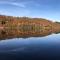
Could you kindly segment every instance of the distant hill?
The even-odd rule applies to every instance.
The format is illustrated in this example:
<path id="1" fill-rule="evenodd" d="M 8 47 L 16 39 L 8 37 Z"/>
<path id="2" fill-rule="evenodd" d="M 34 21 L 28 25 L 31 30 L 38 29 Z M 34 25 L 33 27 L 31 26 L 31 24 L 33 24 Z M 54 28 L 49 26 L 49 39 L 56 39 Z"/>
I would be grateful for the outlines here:
<path id="1" fill-rule="evenodd" d="M 38 36 L 45 36 L 49 35 L 53 33 L 59 33 L 60 31 L 60 23 L 58 22 L 53 22 L 49 20 L 41 18 L 37 18 L 23 17 L 16 17 L 10 16 L 0 15 L 0 39 L 5 39 L 19 37 L 17 38 L 22 37 L 29 37 L 33 36 L 31 37 Z"/>
<path id="2" fill-rule="evenodd" d="M 51 29 L 55 31 L 58 30 L 60 30 L 60 23 L 58 22 L 53 22 L 49 20 L 42 18 L 35 18 L 23 17 L 16 17 L 10 16 L 0 15 L 0 26 L 3 26 L 4 28 L 7 27 L 13 27 L 11 28 L 16 27 L 21 25 L 22 27 L 22 24 L 25 28 L 26 25 L 35 25 L 35 28 L 37 26 L 38 28 L 38 26 L 42 27 L 46 29 Z"/>

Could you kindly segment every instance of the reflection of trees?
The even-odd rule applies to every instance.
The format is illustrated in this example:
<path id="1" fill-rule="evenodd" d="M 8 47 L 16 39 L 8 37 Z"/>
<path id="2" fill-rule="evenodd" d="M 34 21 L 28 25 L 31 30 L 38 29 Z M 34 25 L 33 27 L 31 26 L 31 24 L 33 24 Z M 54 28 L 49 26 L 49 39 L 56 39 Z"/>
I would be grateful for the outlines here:
<path id="1" fill-rule="evenodd" d="M 1 24 L 5 24 L 7 22 L 3 21 L 2 20 Z"/>
<path id="2" fill-rule="evenodd" d="M 34 25 L 34 24 L 28 25 L 28 24 L 23 24 L 23 25 L 21 25 L 18 27 L 18 29 L 15 29 L 13 28 L 13 29 L 10 29 L 10 28 L 5 28 L 6 29 L 0 30 L 0 39 L 17 38 L 19 37 L 19 38 L 22 37 L 23 38 L 23 37 L 42 37 L 42 36 L 46 36 L 49 35 L 52 33 L 50 30 L 44 29 L 44 27 L 40 25 L 40 26 L 39 25 Z M 57 34 L 59 31 L 56 31 Z M 33 31 L 36 33 L 33 33 Z M 29 33 L 31 31 L 31 33 Z M 25 33 L 25 32 L 27 32 Z M 46 26 L 45 27 L 46 27 Z M 16 27 L 17 28 L 17 27 Z M 20 27 L 20 28 L 19 28 Z M 55 32 L 54 32 L 55 33 Z M 28 33 L 28 34 L 27 34 Z"/>
<path id="3" fill-rule="evenodd" d="M 60 31 L 56 31 L 55 34 L 56 34 L 60 33 Z"/>
<path id="4" fill-rule="evenodd" d="M 43 27 L 44 29 L 50 31 L 48 30 L 52 30 L 52 26 L 51 25 L 47 25 Z"/>
<path id="5" fill-rule="evenodd" d="M 15 38 L 18 37 L 34 37 L 38 36 L 36 37 L 43 36 L 51 34 L 51 32 L 44 29 L 43 30 L 43 26 L 36 24 L 38 25 L 32 24 L 22 24 L 24 25 L 19 25 L 17 29 L 17 25 L 16 27 L 15 25 L 16 29 L 12 26 L 12 28 L 10 27 L 8 27 L 2 30 L 0 30 L 0 39 Z M 29 34 L 29 32 L 30 32 L 30 33 Z M 34 32 L 36 33 L 33 33 Z M 27 33 L 28 33 L 28 34 L 27 35 Z"/>
<path id="6" fill-rule="evenodd" d="M 6 34 L 6 31 L 3 31 L 2 29 L 1 33 L 2 35 Z"/>
<path id="7" fill-rule="evenodd" d="M 16 38 L 16 37 L 36 37 L 37 36 L 38 37 L 39 36 L 40 37 L 40 36 L 45 36 L 51 34 L 50 30 L 51 30 L 51 26 L 50 25 L 46 25 L 46 26 L 44 24 L 39 24 L 35 22 L 32 22 L 32 21 L 29 22 L 29 21 L 26 21 L 26 22 L 25 21 L 23 22 L 22 23 L 20 22 L 20 23 L 18 22 L 18 24 L 16 23 L 16 21 L 12 22 L 12 20 L 9 18 L 9 20 L 3 20 L 3 21 L 1 20 L 1 24 L 5 26 L 4 29 L 0 31 L 0 39 L 7 39 L 7 38 Z M 24 18 L 23 20 L 26 19 L 27 20 L 27 18 Z M 19 19 L 19 18 L 18 18 Z M 25 23 L 24 22 L 25 22 Z"/>
<path id="8" fill-rule="evenodd" d="M 43 30 L 43 27 L 39 25 L 31 24 L 33 25 L 26 24 L 21 25 L 19 27 L 20 31 L 26 32 L 30 31 L 34 32 L 32 31 L 36 32 L 39 32 Z"/>
<path id="9" fill-rule="evenodd" d="M 56 28 L 56 25 L 58 26 L 58 28 L 60 27 L 60 23 L 59 22 L 55 22 L 56 24 L 53 23 L 52 25 L 52 22 L 49 21 L 45 19 L 41 19 L 40 18 L 38 19 L 38 18 L 28 18 L 28 17 L 10 17 L 9 15 L 7 18 L 6 16 L 2 16 L 0 17 L 0 27 L 3 26 L 4 28 L 3 30 L 0 30 L 0 40 L 1 38 L 9 38 L 10 37 L 11 38 L 12 37 L 12 38 L 15 38 L 15 37 L 24 37 L 25 36 L 25 37 L 28 37 L 28 36 L 31 37 L 32 36 L 33 37 L 33 36 L 45 36 L 52 33 L 54 31 L 54 34 L 56 32 L 56 33 L 59 33 L 60 31 L 56 31 L 56 30 L 54 31 L 55 28 Z M 53 26 L 53 29 L 52 29 L 52 26 Z M 56 29 L 59 30 L 59 29 Z M 45 20 L 46 20 L 46 21 Z"/>
<path id="10" fill-rule="evenodd" d="M 23 25 L 22 27 L 22 31 L 24 32 L 28 31 L 26 32 L 31 31 L 33 30 L 33 26 L 31 25 Z"/>

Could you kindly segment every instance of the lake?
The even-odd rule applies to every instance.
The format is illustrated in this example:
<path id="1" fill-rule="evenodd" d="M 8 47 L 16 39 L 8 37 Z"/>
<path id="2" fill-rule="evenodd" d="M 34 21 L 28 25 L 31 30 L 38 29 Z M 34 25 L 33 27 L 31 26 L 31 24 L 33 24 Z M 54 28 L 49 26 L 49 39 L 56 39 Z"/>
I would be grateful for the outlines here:
<path id="1" fill-rule="evenodd" d="M 15 38 L 3 40 L 0 40 L 0 60 L 34 60 L 34 59 L 38 60 L 42 59 L 40 60 L 60 60 L 60 34 L 58 33 L 59 34 L 54 34 L 53 32 L 53 34 L 45 36 L 39 37 L 35 37 L 21 38 Z"/>

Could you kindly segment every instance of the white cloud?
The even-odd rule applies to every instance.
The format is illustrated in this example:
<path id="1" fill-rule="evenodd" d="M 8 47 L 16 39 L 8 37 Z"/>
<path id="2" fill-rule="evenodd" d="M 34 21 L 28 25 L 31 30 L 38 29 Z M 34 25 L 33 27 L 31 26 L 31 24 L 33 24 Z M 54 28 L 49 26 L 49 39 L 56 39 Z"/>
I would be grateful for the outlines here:
<path id="1" fill-rule="evenodd" d="M 6 4 L 13 5 L 17 7 L 20 9 L 15 9 L 16 10 L 12 9 L 14 10 L 9 10 L 9 7 L 8 9 L 4 9 L 4 8 L 0 10 L 0 14 L 5 15 L 18 16 L 28 16 L 31 12 L 27 7 L 27 3 L 29 2 L 8 2 L 4 1 L 6 2 L 0 1 L 0 4 L 3 4 L 1 5 Z M 21 10 L 20 8 L 20 6 L 22 8 Z"/>
<path id="2" fill-rule="evenodd" d="M 19 3 L 13 2 L 6 2 L 0 1 L 0 4 L 8 4 L 16 6 L 25 8 L 27 6 L 23 3 Z"/>
<path id="3" fill-rule="evenodd" d="M 26 7 L 25 4 L 21 3 L 11 3 L 9 4 L 13 5 L 25 8 Z"/>
<path id="4" fill-rule="evenodd" d="M 12 15 L 12 13 L 7 11 L 0 11 L 0 15 Z"/>
<path id="5" fill-rule="evenodd" d="M 17 16 L 15 17 L 19 16 L 23 17 L 21 16 L 27 16 L 31 13 L 30 12 L 29 10 L 25 10 L 19 11 L 20 10 L 16 11 L 12 11 L 4 10 L 0 10 L 0 15 L 4 15 L 13 16 Z"/>
<path id="6" fill-rule="evenodd" d="M 26 7 L 29 5 L 34 4 L 32 5 L 36 5 L 36 2 L 32 0 L 33 1 L 24 1 L 20 2 L 19 0 L 19 2 L 15 0 L 10 0 L 12 1 L 8 0 L 2 1 L 4 0 L 0 1 L 0 4 L 8 4 L 21 7 L 25 8 Z M 38 5 L 38 4 L 37 3 L 37 5 Z"/>
<path id="7" fill-rule="evenodd" d="M 0 0 L 1 1 L 8 2 L 6 1 L 10 2 L 15 1 L 17 0 Z"/>

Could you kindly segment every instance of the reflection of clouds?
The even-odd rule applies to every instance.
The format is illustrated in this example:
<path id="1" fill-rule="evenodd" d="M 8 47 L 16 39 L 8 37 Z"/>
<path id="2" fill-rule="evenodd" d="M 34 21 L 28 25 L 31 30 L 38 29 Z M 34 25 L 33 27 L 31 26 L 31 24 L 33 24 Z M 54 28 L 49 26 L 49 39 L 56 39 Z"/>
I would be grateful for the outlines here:
<path id="1" fill-rule="evenodd" d="M 6 49 L 0 50 L 0 52 L 14 52 L 19 51 L 23 51 L 28 47 L 22 47 L 18 48 L 8 49 L 4 50 Z"/>
<path id="2" fill-rule="evenodd" d="M 22 47 L 20 48 L 9 50 L 12 51 L 22 51 L 26 49 L 26 47 Z"/>

